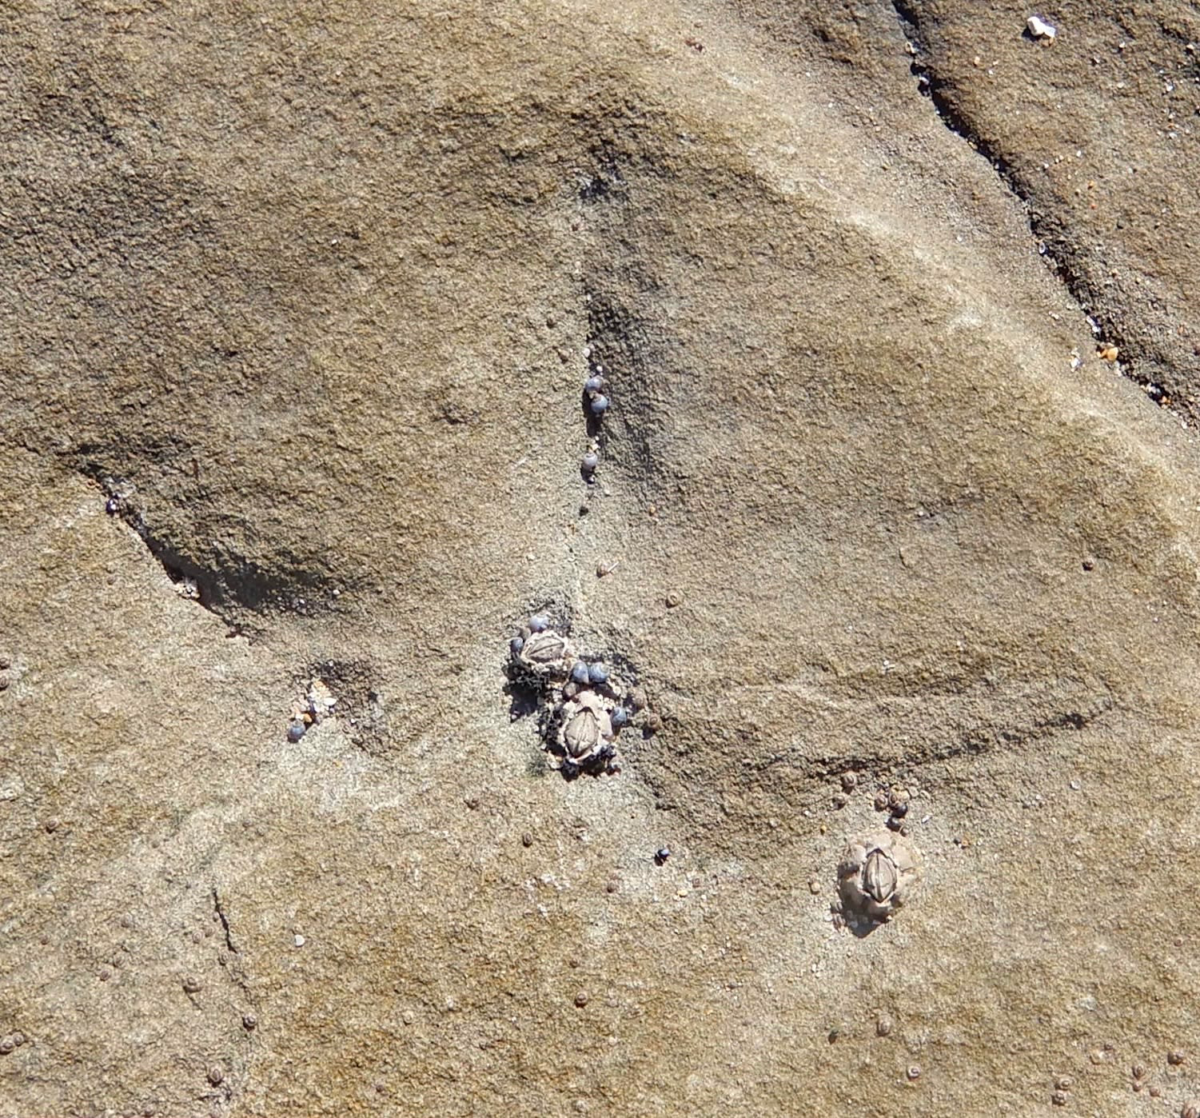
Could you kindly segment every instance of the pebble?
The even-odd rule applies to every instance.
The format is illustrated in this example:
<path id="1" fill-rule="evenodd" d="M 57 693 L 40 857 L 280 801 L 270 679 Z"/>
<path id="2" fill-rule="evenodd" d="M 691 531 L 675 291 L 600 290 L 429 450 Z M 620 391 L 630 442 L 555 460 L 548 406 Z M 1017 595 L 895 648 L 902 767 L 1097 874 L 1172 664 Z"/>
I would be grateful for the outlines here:
<path id="1" fill-rule="evenodd" d="M 300 934 L 294 934 L 294 943 L 295 947 L 299 948 L 304 946 L 306 942 L 306 938 Z"/>
<path id="2" fill-rule="evenodd" d="M 608 398 L 602 394 L 595 396 L 590 403 L 590 409 L 594 415 L 599 416 L 606 412 L 610 406 Z"/>
<path id="3" fill-rule="evenodd" d="M 1055 27 L 1036 15 L 1030 15 L 1027 20 L 1027 27 L 1030 34 L 1033 38 L 1052 42 L 1055 38 L 1058 31 Z"/>

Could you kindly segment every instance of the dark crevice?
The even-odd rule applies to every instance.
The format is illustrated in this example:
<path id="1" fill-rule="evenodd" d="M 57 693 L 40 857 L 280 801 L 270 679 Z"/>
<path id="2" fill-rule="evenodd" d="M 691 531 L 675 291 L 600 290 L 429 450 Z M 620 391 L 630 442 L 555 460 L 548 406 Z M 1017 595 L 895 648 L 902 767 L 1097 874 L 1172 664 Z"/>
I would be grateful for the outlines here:
<path id="1" fill-rule="evenodd" d="M 579 189 L 579 197 L 582 202 L 589 205 L 604 201 L 625 201 L 627 196 L 627 185 L 619 167 L 616 155 L 610 145 L 600 144 L 593 153 L 594 170 L 585 180 Z"/>
<path id="2" fill-rule="evenodd" d="M 231 923 L 218 889 L 214 883 L 210 888 L 214 917 L 222 926 L 225 946 L 229 954 L 228 958 L 222 960 L 222 967 L 229 979 L 238 989 L 244 998 L 243 1027 L 249 1035 L 258 1022 L 254 1012 L 255 1000 L 244 966 L 245 959 L 235 941 Z"/>
<path id="3" fill-rule="evenodd" d="M 630 458 L 625 464 L 641 484 L 658 482 L 661 488 L 668 481 L 652 441 L 659 427 L 655 422 L 656 409 L 652 382 L 654 365 L 662 365 L 653 340 L 653 327 L 605 294 L 591 288 L 587 291 L 588 341 L 593 365 L 603 367 L 611 408 L 603 423 L 589 416 L 588 434 L 598 439 L 603 460 L 609 442 L 619 437 Z M 627 421 L 626 416 L 638 416 L 637 424 Z"/>
<path id="4" fill-rule="evenodd" d="M 222 905 L 217 887 L 213 885 L 211 892 L 215 912 L 223 929 L 225 942 L 228 949 L 232 954 L 239 954 L 238 949 L 234 943 L 231 931 L 230 923 Z"/>
<path id="5" fill-rule="evenodd" d="M 941 76 L 933 65 L 923 60 L 932 56 L 923 41 L 920 16 L 912 0 L 891 0 L 902 30 L 914 53 L 910 66 L 921 93 L 929 99 L 944 125 L 987 160 L 1007 190 L 1019 200 L 1042 256 L 1091 325 L 1095 338 L 1118 347 L 1122 355 L 1121 372 L 1146 390 L 1148 397 L 1160 406 L 1169 406 L 1169 400 L 1162 388 L 1136 370 L 1138 349 L 1121 329 L 1114 315 L 1104 309 L 1102 296 L 1097 294 L 1089 278 L 1075 263 L 1075 251 L 1063 222 L 1039 212 L 1034 190 L 988 139 L 977 131 L 970 119 L 959 111 L 950 95 L 953 83 Z"/>
<path id="6" fill-rule="evenodd" d="M 280 571 L 268 571 L 252 559 L 232 551 L 220 551 L 216 545 L 208 563 L 186 553 L 149 524 L 135 486 L 106 466 L 107 448 L 82 445 L 60 455 L 70 467 L 102 488 L 107 513 L 123 521 L 141 540 L 181 593 L 224 620 L 233 634 L 257 632 L 258 626 L 247 620 L 247 614 L 288 613 L 307 617 L 336 611 L 338 596 L 348 583 L 342 579 L 337 590 L 331 577 L 306 565 L 299 556 L 281 555 Z"/>

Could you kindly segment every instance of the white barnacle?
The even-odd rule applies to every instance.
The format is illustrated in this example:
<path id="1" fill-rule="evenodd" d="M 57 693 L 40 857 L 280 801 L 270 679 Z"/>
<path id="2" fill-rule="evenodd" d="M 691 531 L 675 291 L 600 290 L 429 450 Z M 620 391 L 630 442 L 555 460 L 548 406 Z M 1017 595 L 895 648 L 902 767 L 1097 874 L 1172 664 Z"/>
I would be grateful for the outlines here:
<path id="1" fill-rule="evenodd" d="M 878 903 L 884 903 L 894 894 L 898 881 L 898 874 L 895 864 L 887 854 L 880 849 L 873 849 L 868 853 L 862 872 L 864 890 Z"/>
<path id="2" fill-rule="evenodd" d="M 543 687 L 548 680 L 565 679 L 574 659 L 574 653 L 568 640 L 557 632 L 549 629 L 544 631 L 529 633 L 514 657 L 514 664 Z"/>
<path id="3" fill-rule="evenodd" d="M 579 710 L 570 717 L 563 727 L 563 744 L 568 754 L 576 759 L 589 754 L 595 749 L 600 739 L 599 721 L 593 710 L 585 708 Z"/>
<path id="4" fill-rule="evenodd" d="M 849 842 L 838 866 L 839 891 L 844 911 L 849 918 L 865 918 L 877 922 L 887 921 L 906 901 L 921 878 L 920 854 L 907 838 L 886 830 L 880 830 Z"/>
<path id="5" fill-rule="evenodd" d="M 614 734 L 611 718 L 611 703 L 595 691 L 585 688 L 564 701 L 557 712 L 557 743 L 563 754 L 572 764 L 584 767 L 601 764 L 612 755 L 612 741 Z"/>

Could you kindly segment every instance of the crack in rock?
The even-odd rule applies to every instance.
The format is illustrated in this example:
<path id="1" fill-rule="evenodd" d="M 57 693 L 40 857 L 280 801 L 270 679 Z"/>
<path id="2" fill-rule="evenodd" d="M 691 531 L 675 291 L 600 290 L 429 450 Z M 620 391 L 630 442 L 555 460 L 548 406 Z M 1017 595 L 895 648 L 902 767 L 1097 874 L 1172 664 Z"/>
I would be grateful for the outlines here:
<path id="1" fill-rule="evenodd" d="M 892 6 L 912 53 L 911 71 L 917 79 L 919 91 L 928 98 L 945 127 L 959 137 L 988 162 L 1003 185 L 1019 202 L 1042 257 L 1086 319 L 1096 339 L 1117 347 L 1124 356 L 1118 371 L 1146 390 L 1147 397 L 1161 407 L 1170 407 L 1166 395 L 1148 376 L 1140 375 L 1132 365 L 1143 355 L 1119 327 L 1114 315 L 1105 310 L 1085 272 L 1072 263 L 1075 249 L 1062 222 L 1038 211 L 1034 191 L 1019 172 L 954 104 L 946 92 L 951 80 L 942 76 L 930 59 L 930 53 L 922 42 L 921 17 L 913 0 L 892 0 Z"/>

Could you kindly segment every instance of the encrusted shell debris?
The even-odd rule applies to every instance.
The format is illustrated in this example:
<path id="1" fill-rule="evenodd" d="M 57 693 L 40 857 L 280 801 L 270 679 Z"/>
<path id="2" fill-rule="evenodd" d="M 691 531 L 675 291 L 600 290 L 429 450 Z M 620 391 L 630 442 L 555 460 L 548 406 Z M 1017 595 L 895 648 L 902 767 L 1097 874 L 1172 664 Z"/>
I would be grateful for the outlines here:
<path id="1" fill-rule="evenodd" d="M 307 695 L 309 710 L 315 720 L 319 721 L 330 714 L 338 701 L 328 686 L 321 679 L 313 679 L 310 684 Z"/>
<path id="2" fill-rule="evenodd" d="M 885 922 L 908 901 L 922 877 L 920 853 L 906 837 L 884 830 L 878 830 L 856 838 L 849 843 L 838 866 L 839 890 L 844 912 L 848 919 L 863 918 L 876 922 Z"/>

